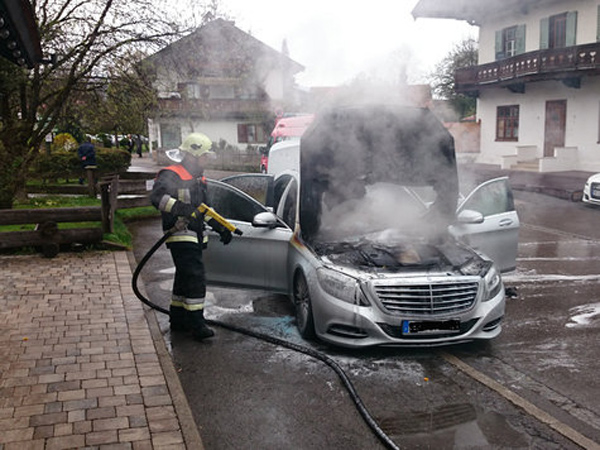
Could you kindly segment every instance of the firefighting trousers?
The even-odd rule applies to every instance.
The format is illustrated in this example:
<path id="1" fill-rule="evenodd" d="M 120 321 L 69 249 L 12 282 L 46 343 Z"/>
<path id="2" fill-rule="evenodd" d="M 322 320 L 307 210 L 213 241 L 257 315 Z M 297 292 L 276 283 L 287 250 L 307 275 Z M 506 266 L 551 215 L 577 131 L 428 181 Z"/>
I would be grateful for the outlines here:
<path id="1" fill-rule="evenodd" d="M 188 242 L 180 242 L 168 244 L 175 267 L 175 274 L 172 292 L 171 307 L 182 307 L 188 311 L 200 311 L 204 309 L 204 304 L 206 292 L 205 270 L 202 258 L 202 248 L 201 244 Z"/>

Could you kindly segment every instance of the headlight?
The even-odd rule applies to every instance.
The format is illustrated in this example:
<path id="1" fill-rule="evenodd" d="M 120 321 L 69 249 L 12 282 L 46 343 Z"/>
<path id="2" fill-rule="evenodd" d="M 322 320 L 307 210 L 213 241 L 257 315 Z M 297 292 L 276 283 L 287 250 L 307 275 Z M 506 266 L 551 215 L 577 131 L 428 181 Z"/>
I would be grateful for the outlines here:
<path id="1" fill-rule="evenodd" d="M 501 277 L 498 271 L 494 265 L 492 265 L 484 277 L 484 285 L 485 289 L 483 299 L 483 301 L 487 301 L 498 295 L 498 294 L 502 288 L 502 284 Z"/>
<path id="2" fill-rule="evenodd" d="M 317 275 L 320 286 L 324 291 L 340 300 L 353 304 L 368 305 L 368 304 L 357 279 L 337 271 L 322 267 L 317 270 Z"/>

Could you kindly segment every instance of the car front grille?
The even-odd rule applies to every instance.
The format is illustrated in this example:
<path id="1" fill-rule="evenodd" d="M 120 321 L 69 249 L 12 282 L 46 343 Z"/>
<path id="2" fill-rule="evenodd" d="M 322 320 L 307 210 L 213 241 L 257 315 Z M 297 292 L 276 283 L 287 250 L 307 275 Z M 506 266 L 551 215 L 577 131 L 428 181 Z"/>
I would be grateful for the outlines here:
<path id="1" fill-rule="evenodd" d="M 376 294 L 384 308 L 391 313 L 422 316 L 441 315 L 465 311 L 471 308 L 475 303 L 479 286 L 479 281 L 460 282 L 455 280 L 451 282 L 441 282 L 416 284 L 378 284 L 374 286 Z"/>

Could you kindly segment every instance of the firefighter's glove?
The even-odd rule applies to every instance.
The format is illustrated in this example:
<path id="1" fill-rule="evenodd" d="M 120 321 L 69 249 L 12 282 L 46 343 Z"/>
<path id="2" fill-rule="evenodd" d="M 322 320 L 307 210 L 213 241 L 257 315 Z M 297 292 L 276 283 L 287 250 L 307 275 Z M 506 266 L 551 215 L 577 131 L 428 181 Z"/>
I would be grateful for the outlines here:
<path id="1" fill-rule="evenodd" d="M 226 245 L 230 243 L 232 239 L 232 234 L 228 229 L 224 229 L 224 230 L 219 232 L 220 236 L 220 241 L 224 244 L 222 245 Z"/>
<path id="2" fill-rule="evenodd" d="M 180 201 L 178 201 L 172 206 L 171 213 L 176 216 L 180 216 L 184 217 L 191 218 L 192 215 L 196 210 L 191 204 Z"/>

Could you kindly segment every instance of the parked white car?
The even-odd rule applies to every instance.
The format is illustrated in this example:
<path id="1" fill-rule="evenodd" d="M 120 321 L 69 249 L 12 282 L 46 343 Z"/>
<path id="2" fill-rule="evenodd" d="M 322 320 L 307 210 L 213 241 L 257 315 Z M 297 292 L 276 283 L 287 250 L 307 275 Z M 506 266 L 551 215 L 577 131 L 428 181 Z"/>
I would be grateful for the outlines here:
<path id="1" fill-rule="evenodd" d="M 583 192 L 583 196 L 582 201 L 589 204 L 600 205 L 600 172 L 599 174 L 595 174 L 589 177 L 585 184 Z"/>
<path id="2" fill-rule="evenodd" d="M 264 289 L 289 295 L 295 304 L 297 325 L 301 335 L 348 347 L 383 345 L 439 345 L 498 337 L 505 310 L 505 294 L 500 272 L 515 268 L 519 223 L 507 177 L 488 181 L 466 197 L 457 210 L 458 187 L 452 138 L 429 111 L 414 108 L 365 110 L 361 108 L 344 110 L 317 119 L 299 144 L 300 170 L 284 170 L 277 174 L 247 174 L 209 182 L 208 188 L 211 205 L 244 232 L 226 247 L 217 244 L 218 235 L 212 235 L 205 256 L 208 282 L 222 285 Z M 330 128 L 341 134 L 342 141 L 333 142 Z"/>

